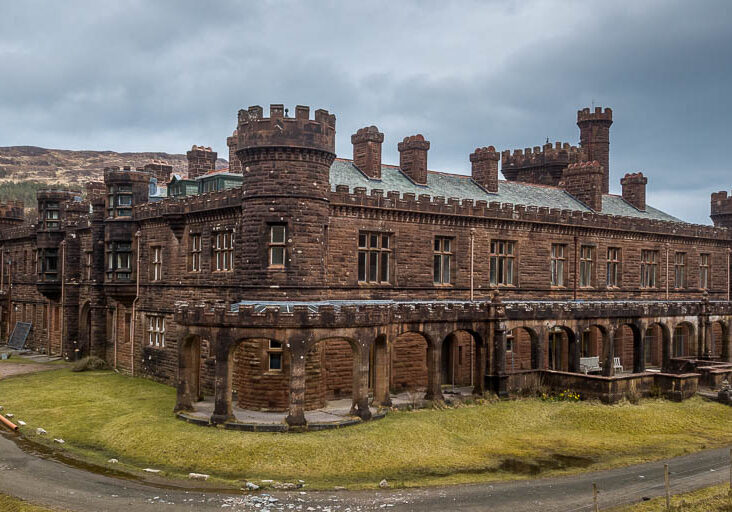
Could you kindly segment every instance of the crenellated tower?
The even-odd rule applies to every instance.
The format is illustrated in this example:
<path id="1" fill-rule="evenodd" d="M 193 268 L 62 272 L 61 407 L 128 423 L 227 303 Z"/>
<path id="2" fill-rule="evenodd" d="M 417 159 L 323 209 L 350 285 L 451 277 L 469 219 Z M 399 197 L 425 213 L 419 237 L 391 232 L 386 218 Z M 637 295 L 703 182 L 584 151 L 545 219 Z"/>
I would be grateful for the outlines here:
<path id="1" fill-rule="evenodd" d="M 711 209 L 710 216 L 715 226 L 720 227 L 732 228 L 732 196 L 728 197 L 728 193 L 725 191 L 721 191 L 711 194 Z"/>
<path id="2" fill-rule="evenodd" d="M 274 286 L 280 288 L 286 297 L 289 289 L 296 288 L 299 297 L 310 288 L 323 286 L 325 282 L 325 248 L 329 218 L 330 167 L 335 157 L 335 116 L 324 110 L 316 110 L 312 120 L 308 106 L 296 106 L 295 117 L 286 117 L 283 105 L 270 105 L 270 117 L 264 117 L 261 106 L 253 106 L 239 112 L 237 132 L 237 155 L 242 166 L 243 178 L 243 210 L 242 233 L 236 235 L 240 261 L 237 265 L 252 284 L 264 286 L 271 295 Z"/>
<path id="3" fill-rule="evenodd" d="M 612 115 L 612 110 L 609 108 L 596 107 L 592 113 L 589 107 L 578 111 L 577 116 L 577 124 L 580 130 L 580 145 L 585 152 L 587 161 L 597 161 L 604 168 L 603 185 L 602 193 L 609 194 L 609 175 L 610 171 L 609 162 L 609 147 L 610 141 L 609 130 L 613 122 Z"/>
<path id="4" fill-rule="evenodd" d="M 552 145 L 548 142 L 543 146 L 536 146 L 532 148 L 517 149 L 512 152 L 508 150 L 503 151 L 501 155 L 501 170 L 506 180 L 544 185 L 557 186 L 561 180 L 564 172 L 568 165 L 585 161 L 585 154 L 582 149 L 565 142 L 556 142 Z"/>

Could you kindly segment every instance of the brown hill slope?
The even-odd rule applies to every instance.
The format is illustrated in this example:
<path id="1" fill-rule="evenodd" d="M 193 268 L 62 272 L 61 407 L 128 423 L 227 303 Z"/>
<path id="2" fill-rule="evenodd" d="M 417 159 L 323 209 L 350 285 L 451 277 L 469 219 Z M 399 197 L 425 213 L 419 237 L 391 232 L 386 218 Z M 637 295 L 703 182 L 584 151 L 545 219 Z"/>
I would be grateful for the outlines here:
<path id="1" fill-rule="evenodd" d="M 187 162 L 185 154 L 171 154 L 160 152 L 143 152 L 121 153 L 110 151 L 81 151 L 50 149 L 31 146 L 14 146 L 10 147 L 0 147 L 0 183 L 10 181 L 34 181 L 51 184 L 62 184 L 74 186 L 81 186 L 89 181 L 103 180 L 103 168 L 111 166 L 125 166 L 140 167 L 152 160 L 165 160 L 173 166 L 173 172 L 185 175 L 187 171 Z M 228 168 L 228 162 L 220 158 L 217 162 L 217 168 Z"/>

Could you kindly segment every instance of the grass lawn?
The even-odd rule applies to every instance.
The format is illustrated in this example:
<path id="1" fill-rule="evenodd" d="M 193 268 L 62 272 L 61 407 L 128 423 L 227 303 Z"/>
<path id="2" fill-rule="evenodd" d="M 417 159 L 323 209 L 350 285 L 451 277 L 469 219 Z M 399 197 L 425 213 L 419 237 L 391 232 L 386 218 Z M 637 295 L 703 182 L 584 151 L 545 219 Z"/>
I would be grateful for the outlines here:
<path id="1" fill-rule="evenodd" d="M 0 494 L 0 509 L 4 512 L 53 512 L 52 509 L 42 507 L 30 504 L 24 501 L 13 498 L 4 494 Z"/>
<path id="2" fill-rule="evenodd" d="M 535 399 L 506 401 L 441 410 L 390 413 L 385 419 L 339 430 L 298 434 L 247 433 L 195 426 L 174 418 L 175 389 L 146 379 L 125 377 L 109 371 L 73 373 L 66 368 L 53 371 L 13 377 L 0 381 L 0 405 L 28 424 L 21 429 L 28 438 L 55 445 L 52 438 L 64 438 L 63 449 L 104 465 L 111 456 L 120 460 L 115 469 L 156 468 L 173 477 L 184 477 L 190 472 L 209 473 L 216 482 L 240 484 L 242 479 L 305 480 L 310 490 L 341 485 L 353 488 L 373 487 L 384 477 L 394 486 L 462 483 L 517 478 L 545 469 L 541 474 L 555 474 L 638 463 L 732 443 L 729 407 L 697 398 L 678 403 L 661 400 L 642 400 L 639 405 L 623 404 L 611 406 L 588 402 L 545 402 Z M 48 430 L 47 436 L 36 436 L 36 426 Z"/>
<path id="3" fill-rule="evenodd" d="M 693 492 L 677 495 L 671 497 L 671 510 L 675 512 L 732 512 L 732 495 L 729 484 L 722 484 L 720 485 L 701 489 Z M 640 504 L 610 509 L 608 512 L 656 512 L 665 510 L 665 497 L 650 500 Z"/>

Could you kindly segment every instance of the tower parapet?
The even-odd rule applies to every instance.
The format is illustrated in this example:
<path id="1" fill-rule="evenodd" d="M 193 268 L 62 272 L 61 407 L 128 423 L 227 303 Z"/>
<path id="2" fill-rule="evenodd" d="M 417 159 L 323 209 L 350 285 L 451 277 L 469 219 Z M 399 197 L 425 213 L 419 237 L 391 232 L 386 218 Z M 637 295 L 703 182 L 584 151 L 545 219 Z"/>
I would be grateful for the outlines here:
<path id="1" fill-rule="evenodd" d="M 523 150 L 517 149 L 512 152 L 508 150 L 503 151 L 501 155 L 502 164 L 501 169 L 506 180 L 538 184 L 557 186 L 561 180 L 564 169 L 570 164 L 586 161 L 585 153 L 582 149 L 565 142 L 555 142 L 554 144 L 548 143 Z"/>
<path id="2" fill-rule="evenodd" d="M 586 153 L 586 159 L 589 161 L 598 161 L 604 169 L 603 184 L 603 193 L 609 193 L 609 148 L 610 140 L 609 131 L 613 121 L 612 110 L 609 108 L 595 107 L 594 112 L 587 108 L 578 111 L 577 116 L 577 124 L 580 130 L 580 144 Z"/>
<path id="3" fill-rule="evenodd" d="M 732 196 L 728 197 L 728 193 L 725 191 L 720 191 L 711 194 L 711 209 L 710 216 L 713 222 L 716 227 L 724 227 L 732 229 Z"/>

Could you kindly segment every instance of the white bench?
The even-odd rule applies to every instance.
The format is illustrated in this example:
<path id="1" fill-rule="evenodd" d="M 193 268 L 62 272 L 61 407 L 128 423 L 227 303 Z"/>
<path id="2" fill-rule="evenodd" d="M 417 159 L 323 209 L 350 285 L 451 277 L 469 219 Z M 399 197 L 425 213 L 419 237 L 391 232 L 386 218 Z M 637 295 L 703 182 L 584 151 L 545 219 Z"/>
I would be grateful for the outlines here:
<path id="1" fill-rule="evenodd" d="M 602 370 L 599 364 L 599 356 L 595 356 L 591 357 L 580 357 L 580 370 L 586 374 L 589 372 L 598 371 Z"/>
<path id="2" fill-rule="evenodd" d="M 620 361 L 620 357 L 614 357 L 613 364 L 613 366 L 614 370 L 618 371 L 623 372 L 623 366 L 622 366 Z"/>

